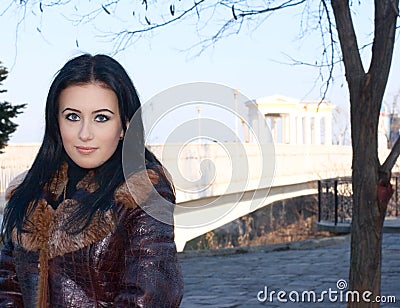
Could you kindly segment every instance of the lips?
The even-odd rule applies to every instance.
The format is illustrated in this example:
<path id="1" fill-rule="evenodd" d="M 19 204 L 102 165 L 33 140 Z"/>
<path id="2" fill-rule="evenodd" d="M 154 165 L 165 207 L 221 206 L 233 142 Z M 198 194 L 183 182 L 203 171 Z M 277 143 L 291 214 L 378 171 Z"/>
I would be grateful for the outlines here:
<path id="1" fill-rule="evenodd" d="M 88 155 L 96 151 L 97 149 L 98 148 L 94 147 L 78 146 L 76 146 L 77 151 L 81 154 L 86 155 Z"/>

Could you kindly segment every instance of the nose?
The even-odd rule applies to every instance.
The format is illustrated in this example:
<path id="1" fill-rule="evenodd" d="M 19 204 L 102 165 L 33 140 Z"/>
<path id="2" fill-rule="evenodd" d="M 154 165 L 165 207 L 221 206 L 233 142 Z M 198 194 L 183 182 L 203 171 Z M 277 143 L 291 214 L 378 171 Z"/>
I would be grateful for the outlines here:
<path id="1" fill-rule="evenodd" d="M 82 125 L 79 132 L 79 139 L 83 141 L 87 141 L 93 139 L 94 136 L 90 121 L 82 121 Z"/>

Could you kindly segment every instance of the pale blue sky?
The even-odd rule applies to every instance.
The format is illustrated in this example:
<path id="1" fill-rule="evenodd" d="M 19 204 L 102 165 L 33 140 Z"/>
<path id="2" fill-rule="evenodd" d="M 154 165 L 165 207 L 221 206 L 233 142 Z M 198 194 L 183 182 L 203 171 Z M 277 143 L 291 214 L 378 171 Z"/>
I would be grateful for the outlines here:
<path id="1" fill-rule="evenodd" d="M 220 41 L 197 57 L 193 58 L 186 52 L 179 51 L 198 41 L 198 37 L 190 25 L 193 21 L 164 29 L 151 35 L 115 56 L 128 71 L 136 87 L 143 102 L 149 99 L 160 91 L 179 84 L 198 81 L 217 82 L 239 90 L 250 99 L 279 94 L 299 99 L 320 100 L 320 85 L 313 87 L 315 80 L 318 76 L 318 70 L 308 66 L 293 66 L 277 63 L 289 61 L 285 54 L 306 62 L 314 62 L 320 53 L 320 41 L 317 34 L 299 42 L 300 26 L 300 14 L 294 10 L 289 10 L 273 15 L 254 30 L 243 29 L 242 33 Z M 0 100 L 7 100 L 15 104 L 28 102 L 28 106 L 16 122 L 20 125 L 9 142 L 40 142 L 43 133 L 45 100 L 50 83 L 55 73 L 68 59 L 83 52 L 98 53 L 112 53 L 112 43 L 97 37 L 92 24 L 86 24 L 76 29 L 56 9 L 53 13 L 44 15 L 42 19 L 32 16 L 24 21 L 21 25 L 17 41 L 15 28 L 17 17 L 11 11 L 0 18 L 2 37 L 0 41 L 0 59 L 10 71 L 9 77 L 2 85 L 9 91 L 0 96 Z M 327 95 L 327 100 L 339 106 L 348 114 L 348 103 L 347 86 L 340 71 L 335 71 L 335 82 Z M 400 89 L 398 82 L 400 61 L 397 47 L 394 59 L 386 97 L 386 101 L 391 104 L 394 96 Z M 371 23 L 366 10 L 366 16 L 359 14 L 364 34 Z M 107 25 L 108 17 L 105 13 L 100 25 Z M 79 42 L 79 48 L 75 47 L 77 38 Z M 0 13 L 4 8 L 1 3 Z"/>

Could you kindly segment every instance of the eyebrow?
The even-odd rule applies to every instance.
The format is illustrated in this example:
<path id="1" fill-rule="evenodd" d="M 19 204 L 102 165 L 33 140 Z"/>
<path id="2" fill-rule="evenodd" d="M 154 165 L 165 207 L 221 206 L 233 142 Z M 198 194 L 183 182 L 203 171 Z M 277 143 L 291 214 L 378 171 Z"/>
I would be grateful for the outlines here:
<path id="1" fill-rule="evenodd" d="M 99 109 L 92 112 L 92 114 L 98 113 L 101 112 L 108 112 L 112 114 L 116 114 L 114 112 L 109 109 L 105 108 L 101 109 Z M 67 107 L 68 108 L 66 108 L 61 112 L 64 113 L 66 111 L 71 111 L 79 113 L 81 113 L 81 111 L 76 109 Z"/>

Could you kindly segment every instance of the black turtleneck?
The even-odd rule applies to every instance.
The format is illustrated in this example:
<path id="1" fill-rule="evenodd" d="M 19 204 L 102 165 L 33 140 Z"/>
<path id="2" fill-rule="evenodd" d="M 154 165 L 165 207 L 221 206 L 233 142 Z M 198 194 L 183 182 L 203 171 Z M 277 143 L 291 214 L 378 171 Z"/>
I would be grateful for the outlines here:
<path id="1" fill-rule="evenodd" d="M 68 166 L 67 174 L 68 178 L 68 181 L 66 191 L 66 197 L 67 199 L 72 197 L 76 190 L 76 187 L 79 181 L 83 179 L 84 176 L 88 173 L 89 169 L 86 169 L 79 166 L 75 163 L 68 157 L 66 159 Z"/>
<path id="2" fill-rule="evenodd" d="M 78 192 L 76 187 L 79 182 L 87 175 L 89 171 L 93 170 L 97 173 L 102 174 L 102 179 L 96 179 L 101 188 L 106 182 L 114 176 L 116 170 L 120 160 L 120 155 L 113 154 L 103 165 L 98 167 L 94 169 L 89 169 L 83 168 L 74 163 L 70 157 L 65 153 L 65 160 L 68 165 L 67 174 L 68 180 L 66 189 L 65 194 L 65 199 L 74 199 L 79 200 L 85 197 L 86 194 L 82 192 Z M 59 198 L 56 202 L 52 202 L 52 206 L 55 210 L 64 199 L 64 191 L 59 197 Z M 109 198 L 112 199 L 113 194 L 111 191 Z M 107 172 L 104 172 L 104 167 L 107 167 Z M 93 202 L 93 197 L 92 200 L 88 200 L 88 202 Z M 106 204 L 110 203 L 107 200 Z M 123 178 L 120 180 L 123 181 Z M 96 177 L 96 173 L 94 176 Z"/>
<path id="3" fill-rule="evenodd" d="M 77 189 L 76 188 L 77 184 L 82 180 L 84 176 L 88 173 L 89 169 L 86 169 L 79 166 L 74 162 L 66 155 L 66 161 L 68 166 L 67 173 L 68 180 L 65 195 L 65 199 L 71 199 L 72 197 L 75 193 Z M 64 193 L 62 193 L 59 197 L 57 201 L 58 202 L 52 202 L 51 204 L 54 209 L 56 209 L 60 203 L 64 200 Z"/>

